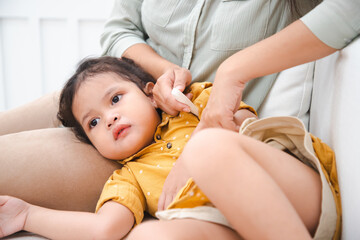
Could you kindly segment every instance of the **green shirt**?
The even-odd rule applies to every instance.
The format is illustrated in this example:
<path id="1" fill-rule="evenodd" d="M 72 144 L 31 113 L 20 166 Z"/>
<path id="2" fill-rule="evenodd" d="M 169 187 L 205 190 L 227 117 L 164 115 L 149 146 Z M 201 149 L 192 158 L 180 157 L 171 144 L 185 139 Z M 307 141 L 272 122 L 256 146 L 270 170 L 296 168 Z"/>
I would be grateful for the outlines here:
<path id="1" fill-rule="evenodd" d="M 327 45 L 337 49 L 341 49 L 350 43 L 360 32 L 360 0 L 325 0 L 310 12 L 303 17 L 301 19 L 317 37 Z"/>
<path id="2" fill-rule="evenodd" d="M 238 51 L 276 33 L 292 22 L 292 18 L 285 0 L 240 0 L 234 1 L 226 0 L 117 0 L 110 18 L 106 23 L 104 32 L 101 38 L 101 42 L 103 49 L 103 54 L 120 57 L 127 48 L 138 43 L 147 43 L 160 55 L 170 61 L 191 71 L 194 82 L 213 81 L 217 68 L 224 60 Z M 249 82 L 243 94 L 243 100 L 257 110 L 271 87 L 278 74 L 273 74 Z M 309 0 L 301 0 L 301 12 L 307 12 L 312 8 Z"/>

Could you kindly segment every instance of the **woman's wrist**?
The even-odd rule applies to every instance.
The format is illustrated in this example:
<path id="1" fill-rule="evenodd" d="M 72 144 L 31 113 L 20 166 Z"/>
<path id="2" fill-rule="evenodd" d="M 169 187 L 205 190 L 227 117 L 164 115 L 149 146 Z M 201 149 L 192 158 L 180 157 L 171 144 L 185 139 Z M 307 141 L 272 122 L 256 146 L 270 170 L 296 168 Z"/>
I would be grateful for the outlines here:
<path id="1" fill-rule="evenodd" d="M 248 58 L 246 56 L 248 51 L 245 49 L 238 52 L 232 56 L 226 59 L 219 67 L 217 71 L 215 79 L 221 79 L 224 84 L 235 85 L 243 89 L 246 83 L 253 79 L 252 70 L 251 65 L 248 64 L 247 60 L 243 60 Z"/>
<path id="2" fill-rule="evenodd" d="M 162 69 L 161 71 L 161 75 L 162 75 L 169 71 L 181 70 L 183 68 L 179 66 L 164 59 L 166 61 L 162 64 L 161 69 Z"/>
<path id="3" fill-rule="evenodd" d="M 219 68 L 217 72 L 215 77 L 213 90 L 217 94 L 221 94 L 225 97 L 228 95 L 239 95 L 240 100 L 241 100 L 241 96 L 246 84 L 246 83 L 251 79 L 246 77 L 245 72 L 246 71 L 242 71 L 239 67 L 232 64 L 226 64 L 226 62 L 224 62 Z"/>

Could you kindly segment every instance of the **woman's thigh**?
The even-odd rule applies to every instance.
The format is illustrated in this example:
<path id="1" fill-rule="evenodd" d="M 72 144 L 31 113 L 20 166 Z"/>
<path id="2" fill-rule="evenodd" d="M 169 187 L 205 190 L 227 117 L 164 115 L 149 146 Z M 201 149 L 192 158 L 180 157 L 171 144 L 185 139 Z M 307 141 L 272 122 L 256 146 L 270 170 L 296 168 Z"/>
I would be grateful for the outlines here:
<path id="1" fill-rule="evenodd" d="M 53 92 L 31 102 L 27 103 L 23 105 L 0 113 L 0 135 L 2 135 L 24 131 L 29 130 L 45 128 L 58 127 L 60 123 L 57 119 L 58 104 L 59 98 L 59 92 Z"/>
<path id="2" fill-rule="evenodd" d="M 70 130 L 65 128 L 51 128 L 28 131 L 0 136 L 0 195 L 9 195 L 21 198 L 33 204 L 56 209 L 90 211 L 94 211 L 97 200 L 105 182 L 114 170 L 120 167 L 117 163 L 104 158 L 90 145 L 79 142 Z"/>
<path id="3" fill-rule="evenodd" d="M 167 221 L 151 220 L 143 223 L 134 228 L 134 229 L 125 240 L 149 239 L 164 240 L 172 239 L 170 240 L 177 240 L 175 239 L 184 240 L 188 239 L 191 240 L 195 239 L 198 240 L 212 239 L 231 240 L 237 240 L 242 239 L 236 232 L 229 228 L 222 225 L 217 224 L 199 220 L 191 219 L 176 219 Z"/>

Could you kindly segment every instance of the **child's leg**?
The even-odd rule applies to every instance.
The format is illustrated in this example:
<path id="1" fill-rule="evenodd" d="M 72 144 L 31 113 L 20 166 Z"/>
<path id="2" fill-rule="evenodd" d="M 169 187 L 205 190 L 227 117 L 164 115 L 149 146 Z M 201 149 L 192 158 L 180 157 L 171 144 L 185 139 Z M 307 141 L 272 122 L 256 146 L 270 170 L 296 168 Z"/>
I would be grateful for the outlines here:
<path id="1" fill-rule="evenodd" d="M 200 132 L 193 137 L 186 146 L 182 155 L 186 167 L 198 185 L 214 204 L 225 216 L 238 233 L 247 239 L 309 239 L 310 235 L 307 230 L 314 234 L 320 216 L 321 198 L 321 184 L 319 175 L 314 171 L 293 157 L 283 152 L 258 141 L 231 131 L 216 129 L 208 129 Z"/>
<path id="2" fill-rule="evenodd" d="M 125 240 L 140 240 L 144 239 L 153 240 L 177 240 L 175 239 L 184 240 L 191 240 L 195 239 L 197 240 L 210 239 L 233 240 L 237 240 L 242 239 L 236 232 L 229 228 L 222 225 L 217 224 L 193 219 L 175 219 L 177 220 L 162 221 L 154 220 L 143 223 L 134 228 L 134 229 Z"/>

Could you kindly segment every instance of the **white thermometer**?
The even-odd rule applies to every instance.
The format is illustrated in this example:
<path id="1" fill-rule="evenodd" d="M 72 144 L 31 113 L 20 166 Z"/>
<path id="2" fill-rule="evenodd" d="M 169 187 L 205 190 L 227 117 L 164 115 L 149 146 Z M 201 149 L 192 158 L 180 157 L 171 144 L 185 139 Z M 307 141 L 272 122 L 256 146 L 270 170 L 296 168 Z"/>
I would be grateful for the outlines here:
<path id="1" fill-rule="evenodd" d="M 178 101 L 185 104 L 190 107 L 190 111 L 195 115 L 198 116 L 199 114 L 198 108 L 178 89 L 177 88 L 173 88 L 171 93 L 175 98 Z"/>

